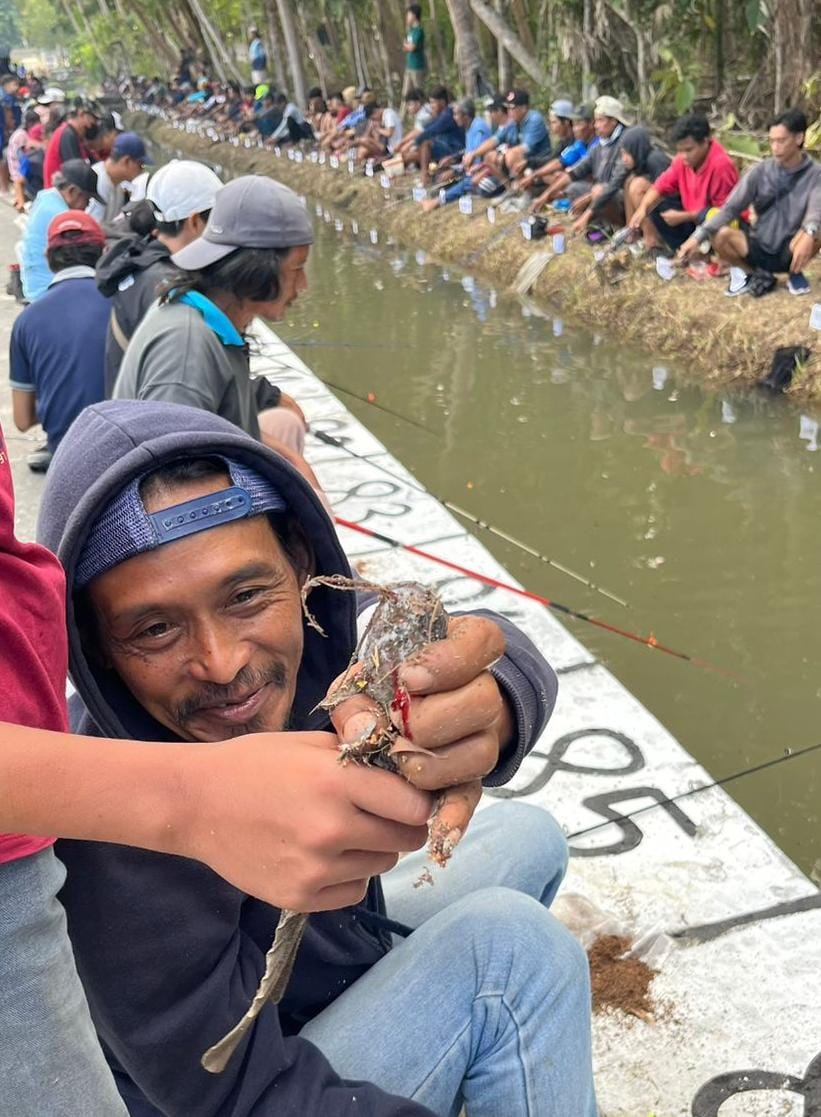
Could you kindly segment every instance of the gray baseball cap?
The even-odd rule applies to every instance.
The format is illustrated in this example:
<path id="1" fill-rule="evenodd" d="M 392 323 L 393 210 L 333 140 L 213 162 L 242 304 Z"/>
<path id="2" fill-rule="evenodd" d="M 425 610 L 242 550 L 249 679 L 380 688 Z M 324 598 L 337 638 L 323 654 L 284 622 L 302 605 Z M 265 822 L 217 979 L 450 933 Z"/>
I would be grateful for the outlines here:
<path id="1" fill-rule="evenodd" d="M 571 101 L 567 99 L 558 99 L 553 101 L 550 107 L 550 112 L 557 117 L 565 118 L 567 119 L 572 118 L 573 110 L 573 105 Z"/>
<path id="2" fill-rule="evenodd" d="M 184 270 L 196 271 L 209 266 L 240 248 L 284 249 L 312 244 L 314 239 L 312 226 L 305 205 L 291 189 L 272 179 L 261 175 L 249 175 L 232 180 L 217 195 L 203 235 L 171 256 L 173 262 Z"/>

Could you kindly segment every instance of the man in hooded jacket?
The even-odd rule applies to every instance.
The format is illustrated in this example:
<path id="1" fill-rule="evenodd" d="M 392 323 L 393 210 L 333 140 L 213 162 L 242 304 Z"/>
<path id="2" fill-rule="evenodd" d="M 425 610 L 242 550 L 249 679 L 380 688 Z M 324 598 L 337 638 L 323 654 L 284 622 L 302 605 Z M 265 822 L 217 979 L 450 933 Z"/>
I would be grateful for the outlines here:
<path id="1" fill-rule="evenodd" d="M 311 917 L 285 997 L 278 1006 L 267 1005 L 223 1075 L 211 1076 L 200 1067 L 200 1055 L 236 1023 L 253 997 L 280 913 L 223 882 L 201 863 L 100 843 L 61 842 L 69 880 L 62 894 L 77 962 L 101 1041 L 132 1117 L 273 1117 L 284 1113 L 400 1117 L 454 1113 L 464 1102 L 475 1115 L 532 1110 L 546 1117 L 594 1117 L 587 963 L 581 948 L 547 911 L 567 864 L 564 840 L 547 812 L 523 804 L 500 803 L 481 813 L 435 888 L 413 890 L 425 857 L 412 853 L 384 877 L 370 880 L 363 903 Z M 297 735 L 333 728 L 318 703 L 348 663 L 357 642 L 354 595 L 322 587 L 310 593 L 310 608 L 325 637 L 303 622 L 298 589 L 308 574 L 350 574 L 333 527 L 309 485 L 282 458 L 208 411 L 161 403 L 110 401 L 84 411 L 55 456 L 41 510 L 40 539 L 59 555 L 67 575 L 73 725 L 104 736 L 203 741 L 285 724 Z M 529 641 L 508 622 L 485 615 L 450 618 L 448 636 L 399 669 L 409 696 L 408 727 L 419 750 L 404 774 L 428 789 L 481 776 L 490 788 L 509 779 L 544 727 L 555 700 L 556 677 Z M 333 727 L 347 741 L 373 726 L 373 712 L 360 695 L 334 710 Z M 419 848 L 425 833 L 397 824 L 398 849 Z M 327 793 L 307 777 L 294 796 Z M 347 856 L 344 831 L 333 837 Z M 387 808 L 370 807 L 382 823 Z"/>

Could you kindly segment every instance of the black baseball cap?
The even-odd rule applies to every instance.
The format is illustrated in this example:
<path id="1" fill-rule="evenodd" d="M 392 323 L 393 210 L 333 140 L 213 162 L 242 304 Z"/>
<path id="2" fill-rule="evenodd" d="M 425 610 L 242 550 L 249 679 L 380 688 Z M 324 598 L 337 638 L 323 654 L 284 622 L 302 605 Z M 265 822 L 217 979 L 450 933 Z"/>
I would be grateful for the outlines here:
<path id="1" fill-rule="evenodd" d="M 105 204 L 103 200 L 98 193 L 98 181 L 96 171 L 83 159 L 72 159 L 63 163 L 59 170 L 66 182 L 81 190 L 100 203 Z"/>
<path id="2" fill-rule="evenodd" d="M 530 103 L 530 96 L 527 90 L 513 88 L 505 95 L 505 101 L 508 107 L 517 107 L 528 106 Z"/>
<path id="3" fill-rule="evenodd" d="M 592 105 L 582 103 L 576 106 L 571 114 L 570 119 L 574 121 L 578 121 L 583 120 L 592 122 L 594 114 Z"/>

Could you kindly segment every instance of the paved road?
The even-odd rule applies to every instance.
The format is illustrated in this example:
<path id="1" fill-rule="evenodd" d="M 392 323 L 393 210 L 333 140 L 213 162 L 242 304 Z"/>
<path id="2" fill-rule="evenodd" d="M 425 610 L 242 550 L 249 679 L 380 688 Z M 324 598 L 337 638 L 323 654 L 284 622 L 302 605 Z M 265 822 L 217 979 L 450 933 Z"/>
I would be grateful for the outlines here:
<path id="1" fill-rule="evenodd" d="M 17 213 L 3 199 L 0 203 L 0 419 L 11 459 L 16 493 L 16 523 L 18 536 L 25 540 L 34 539 L 37 511 L 46 476 L 32 474 L 26 464 L 26 455 L 44 441 L 42 430 L 38 427 L 25 434 L 18 432 L 12 423 L 8 365 L 8 349 L 12 326 L 21 308 L 5 291 L 8 274 L 8 264 L 16 259 L 14 247 L 22 232 L 16 223 Z"/>

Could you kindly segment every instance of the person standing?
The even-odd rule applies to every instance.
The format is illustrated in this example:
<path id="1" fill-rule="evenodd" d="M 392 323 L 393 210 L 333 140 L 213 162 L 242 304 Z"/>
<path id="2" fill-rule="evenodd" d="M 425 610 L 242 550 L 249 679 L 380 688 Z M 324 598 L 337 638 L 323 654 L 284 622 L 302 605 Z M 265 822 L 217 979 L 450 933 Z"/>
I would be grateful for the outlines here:
<path id="1" fill-rule="evenodd" d="M 427 66 L 425 48 L 425 36 L 421 21 L 421 4 L 409 4 L 406 10 L 406 33 L 402 48 L 405 55 L 405 70 L 402 91 L 403 100 L 408 92 L 412 89 L 424 87 Z"/>
<path id="2" fill-rule="evenodd" d="M 9 352 L 13 418 L 18 430 L 27 431 L 39 421 L 47 435 L 47 445 L 28 456 L 28 466 L 35 472 L 45 472 L 55 451 L 70 425 L 83 408 L 104 398 L 104 358 L 110 305 L 96 288 L 94 268 L 105 246 L 105 235 L 99 224 L 87 213 L 68 210 L 51 219 L 47 236 L 47 262 L 53 277 L 44 296 L 24 309 L 13 325 Z"/>
<path id="3" fill-rule="evenodd" d="M 53 184 L 50 188 L 41 190 L 35 200 L 27 222 L 22 242 L 21 259 L 21 278 L 24 298 L 29 302 L 33 302 L 44 294 L 52 278 L 52 273 L 46 260 L 47 232 L 52 218 L 66 210 L 85 210 L 91 198 L 101 202 L 97 190 L 97 175 L 85 160 L 69 160 L 53 177 Z"/>
<path id="4" fill-rule="evenodd" d="M 54 174 L 69 160 L 82 160 L 90 162 L 90 152 L 85 141 L 89 131 L 93 134 L 99 122 L 99 118 L 93 107 L 84 101 L 68 112 L 65 120 L 58 125 L 51 136 L 46 153 L 44 167 L 44 187 L 51 187 Z"/>
<path id="5" fill-rule="evenodd" d="M 264 44 L 257 27 L 250 27 L 249 32 L 249 58 L 251 69 L 251 80 L 254 85 L 263 84 L 267 79 L 267 55 Z"/>

